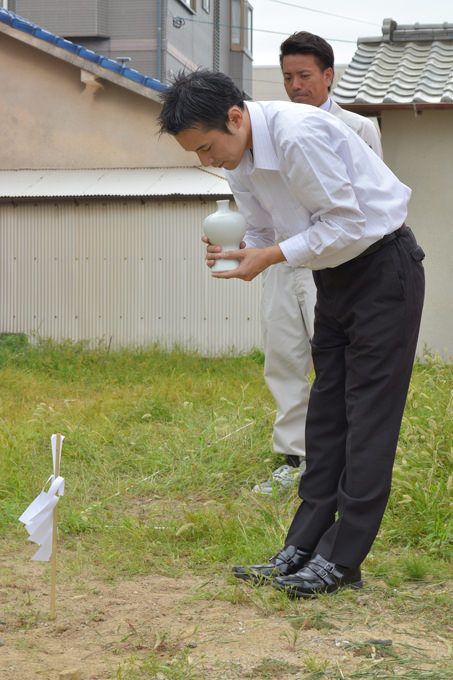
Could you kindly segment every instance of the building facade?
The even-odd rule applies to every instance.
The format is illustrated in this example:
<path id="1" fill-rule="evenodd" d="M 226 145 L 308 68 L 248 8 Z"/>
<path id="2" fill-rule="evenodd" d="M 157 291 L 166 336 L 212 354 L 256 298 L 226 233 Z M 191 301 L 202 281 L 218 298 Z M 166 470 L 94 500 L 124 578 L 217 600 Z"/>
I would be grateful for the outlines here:
<path id="1" fill-rule="evenodd" d="M 252 97 L 252 35 L 253 9 L 248 0 L 127 0 L 79 0 L 3 0 L 3 7 L 52 32 L 98 53 L 127 65 L 164 83 L 168 83 L 173 75 L 184 69 L 191 71 L 201 66 L 224 72 L 231 76 L 248 97 Z"/>
<path id="2" fill-rule="evenodd" d="M 185 153 L 171 136 L 158 134 L 161 82 L 69 41 L 0 8 L 0 89 L 2 93 L 0 124 L 0 286 L 0 333 L 18 333 L 61 340 L 102 342 L 112 347 L 158 345 L 197 350 L 207 355 L 243 352 L 261 344 L 259 306 L 262 285 L 259 277 L 252 282 L 214 280 L 205 264 L 205 249 L 201 241 L 203 219 L 217 209 L 216 200 L 233 198 L 221 170 L 200 167 L 197 155 Z"/>
<path id="3" fill-rule="evenodd" d="M 412 189 L 407 222 L 412 228 L 425 252 L 426 296 L 420 334 L 419 354 L 424 346 L 446 358 L 453 358 L 453 306 L 452 302 L 453 272 L 451 257 L 453 246 L 453 223 L 451 205 L 451 189 L 453 180 L 453 23 L 400 25 L 391 19 L 384 19 L 381 36 L 359 38 L 356 53 L 333 92 L 334 100 L 344 108 L 367 115 L 378 116 L 381 125 L 384 160 L 400 179 Z"/>

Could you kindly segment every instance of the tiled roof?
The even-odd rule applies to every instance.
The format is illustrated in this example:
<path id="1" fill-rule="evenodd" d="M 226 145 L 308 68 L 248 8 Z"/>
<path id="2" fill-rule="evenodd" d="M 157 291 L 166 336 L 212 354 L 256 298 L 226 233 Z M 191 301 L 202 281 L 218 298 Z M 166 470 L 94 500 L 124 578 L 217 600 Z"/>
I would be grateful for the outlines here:
<path id="1" fill-rule="evenodd" d="M 134 82 L 159 92 L 165 90 L 168 86 L 155 79 L 140 73 L 135 70 L 122 65 L 115 61 L 86 48 L 54 34 L 40 27 L 10 11 L 4 9 L 0 9 L 0 22 L 8 25 L 27 34 L 51 44 L 90 62 L 122 76 Z"/>
<path id="2" fill-rule="evenodd" d="M 382 31 L 384 35 L 374 38 L 359 38 L 356 53 L 334 90 L 333 97 L 338 104 L 346 105 L 393 106 L 391 107 L 418 105 L 453 105 L 453 24 L 426 25 L 420 24 L 398 26 L 393 20 L 385 18 Z"/>

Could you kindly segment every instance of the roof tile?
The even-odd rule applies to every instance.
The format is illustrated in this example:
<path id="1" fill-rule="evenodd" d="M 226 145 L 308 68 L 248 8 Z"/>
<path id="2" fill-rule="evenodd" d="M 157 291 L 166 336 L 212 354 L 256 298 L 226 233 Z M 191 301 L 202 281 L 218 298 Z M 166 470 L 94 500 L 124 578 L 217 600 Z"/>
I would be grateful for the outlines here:
<path id="1" fill-rule="evenodd" d="M 453 24 L 400 26 L 391 20 L 385 19 L 383 27 L 383 36 L 378 38 L 362 38 L 358 40 L 357 51 L 334 90 L 333 95 L 336 102 L 343 105 L 354 104 L 370 104 L 375 105 L 388 103 L 395 104 L 425 103 L 430 104 L 451 103 L 453 99 Z"/>

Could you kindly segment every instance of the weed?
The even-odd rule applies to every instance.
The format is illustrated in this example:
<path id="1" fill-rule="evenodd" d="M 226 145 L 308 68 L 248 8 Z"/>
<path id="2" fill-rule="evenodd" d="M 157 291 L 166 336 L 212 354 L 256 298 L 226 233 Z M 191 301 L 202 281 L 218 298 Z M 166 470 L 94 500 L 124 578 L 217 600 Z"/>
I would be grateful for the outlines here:
<path id="1" fill-rule="evenodd" d="M 305 614 L 298 603 L 272 588 L 252 588 L 229 578 L 231 564 L 248 564 L 266 560 L 282 546 L 287 528 L 300 501 L 295 491 L 262 499 L 249 491 L 257 481 L 266 478 L 280 460 L 271 451 L 271 432 L 275 406 L 262 381 L 262 356 L 258 351 L 249 356 L 209 358 L 177 351 L 163 352 L 156 348 L 112 352 L 102 345 L 90 350 L 85 343 L 61 343 L 9 336 L 0 338 L 0 546 L 9 553 L 27 540 L 17 518 L 41 489 L 51 470 L 50 434 L 60 431 L 66 436 L 60 470 L 66 481 L 65 495 L 59 505 L 60 565 L 76 582 L 85 569 L 109 581 L 152 572 L 176 577 L 191 570 L 205 577 L 207 586 L 187 598 L 218 598 L 234 604 L 250 604 L 263 618 L 282 616 L 288 625 L 287 644 L 299 652 L 299 638 L 306 630 L 321 631 L 324 636 L 360 612 L 365 625 L 384 624 L 388 614 L 404 628 L 407 616 L 415 617 L 424 633 L 445 635 L 451 598 L 445 581 L 452 575 L 448 549 L 451 544 L 451 444 L 453 437 L 453 365 L 429 355 L 415 364 L 402 425 L 390 501 L 378 537 L 364 565 L 365 587 L 362 592 L 319 598 Z M 116 680 L 160 677 L 169 680 L 204 678 L 190 663 L 190 654 L 167 635 L 151 642 L 128 629 L 119 647 L 134 655 L 119 665 Z M 375 658 L 357 655 L 361 675 L 348 674 L 347 678 L 394 678 L 396 659 L 380 652 Z M 412 670 L 412 655 L 398 654 L 398 676 L 407 680 L 442 680 L 447 677 L 442 668 Z M 342 671 L 317 658 L 305 657 L 305 678 L 342 678 Z M 21 618 L 22 629 L 35 625 L 33 612 Z M 263 664 L 255 677 L 273 677 Z M 225 585 L 211 585 L 211 579 L 221 574 Z"/>
<path id="2" fill-rule="evenodd" d="M 287 617 L 290 625 L 294 630 L 306 629 L 327 630 L 331 630 L 337 628 L 330 619 L 327 611 L 317 611 L 311 613 L 308 615 L 291 615 Z"/>
<path id="3" fill-rule="evenodd" d="M 309 672 L 313 674 L 320 674 L 322 675 L 329 665 L 329 662 L 326 660 L 317 658 L 313 655 L 307 654 L 303 656 L 302 661 L 304 665 Z"/>
<path id="4" fill-rule="evenodd" d="M 300 671 L 300 667 L 294 665 L 280 660 L 269 658 L 263 658 L 260 663 L 253 667 L 253 669 L 244 677 L 257 678 L 261 678 L 264 680 L 276 680 L 280 679 L 285 680 L 292 675 L 296 674 Z"/>
<path id="5" fill-rule="evenodd" d="M 151 652 L 147 654 L 145 658 L 140 658 L 132 657 L 123 664 L 118 667 L 114 680 L 148 680 L 153 677 L 156 680 L 198 680 L 200 676 L 196 669 L 192 666 L 187 651 L 179 653 L 169 660 L 162 659 L 160 652 Z"/>

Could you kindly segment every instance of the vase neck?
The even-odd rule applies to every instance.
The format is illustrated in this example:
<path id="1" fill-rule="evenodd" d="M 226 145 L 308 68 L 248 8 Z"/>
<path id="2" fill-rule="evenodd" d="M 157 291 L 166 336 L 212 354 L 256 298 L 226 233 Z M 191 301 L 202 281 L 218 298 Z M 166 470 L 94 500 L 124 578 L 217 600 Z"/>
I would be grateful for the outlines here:
<path id="1" fill-rule="evenodd" d="M 229 205 L 230 201 L 228 200 L 218 200 L 216 201 L 218 208 L 218 212 L 224 212 L 229 211 Z"/>

